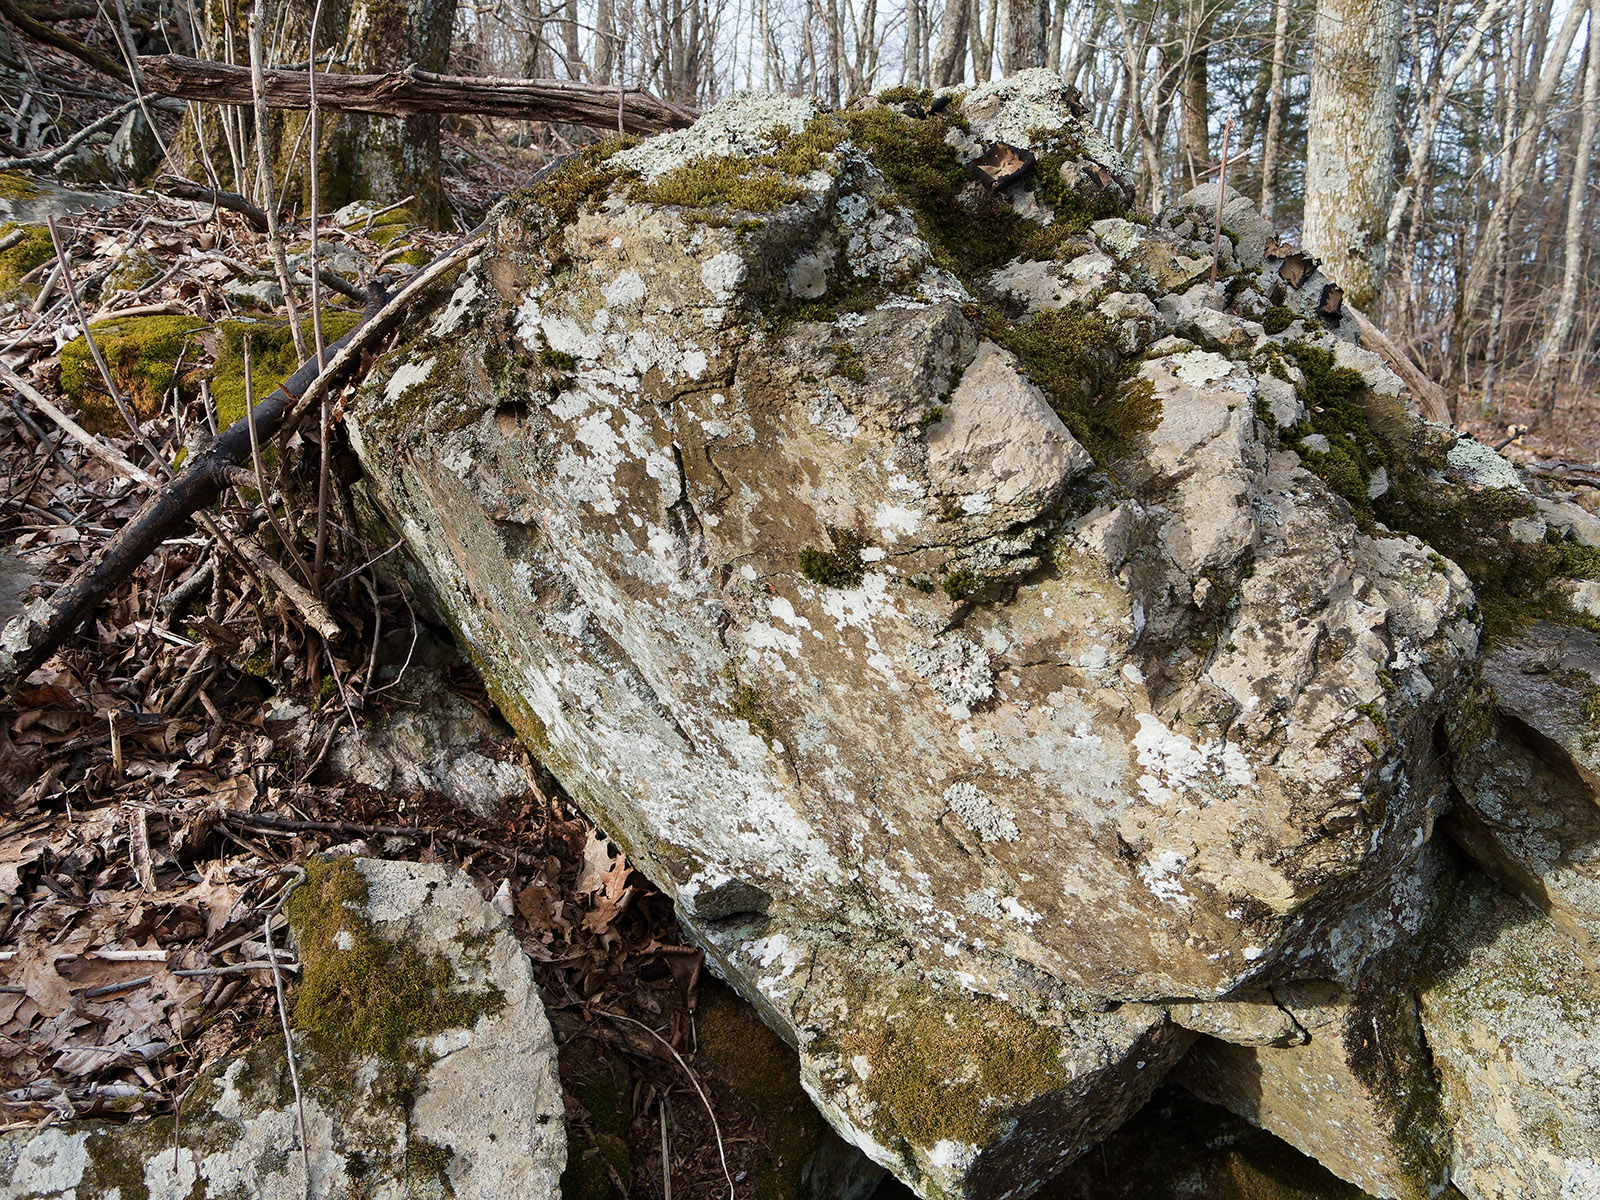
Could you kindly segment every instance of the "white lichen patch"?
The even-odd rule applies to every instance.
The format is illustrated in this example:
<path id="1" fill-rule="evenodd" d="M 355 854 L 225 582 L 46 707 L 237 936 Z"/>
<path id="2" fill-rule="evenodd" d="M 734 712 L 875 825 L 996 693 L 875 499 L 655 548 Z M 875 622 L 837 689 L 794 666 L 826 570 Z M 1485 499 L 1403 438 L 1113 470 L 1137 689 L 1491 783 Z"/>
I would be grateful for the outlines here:
<path id="1" fill-rule="evenodd" d="M 431 324 L 429 332 L 432 337 L 443 337 L 455 331 L 467 313 L 472 310 L 483 297 L 483 292 L 479 286 L 476 267 L 480 260 L 475 258 L 469 261 L 469 268 L 463 280 L 452 294 L 448 303 Z"/>
<path id="2" fill-rule="evenodd" d="M 391 402 L 398 401 L 412 388 L 421 384 L 430 377 L 437 362 L 436 358 L 430 357 L 419 363 L 405 362 L 394 371 L 385 388 L 385 398 Z"/>
<path id="3" fill-rule="evenodd" d="M 1514 466 L 1494 450 L 1466 437 L 1458 440 L 1450 449 L 1447 457 L 1450 467 L 1466 476 L 1471 485 L 1499 490 L 1506 489 L 1526 490 Z"/>
<path id="4" fill-rule="evenodd" d="M 770 153 L 776 148 L 775 132 L 781 130 L 797 133 L 820 111 L 811 99 L 742 91 L 710 109 L 690 128 L 662 134 L 612 156 L 611 162 L 627 169 L 636 170 L 648 180 L 694 161 L 734 156 L 754 157 Z"/>
<path id="5" fill-rule="evenodd" d="M 1203 789 L 1226 785 L 1237 788 L 1249 786 L 1254 781 L 1254 771 L 1249 761 L 1235 745 L 1212 740 L 1198 745 L 1186 735 L 1172 730 L 1150 713 L 1135 714 L 1140 728 L 1134 739 L 1139 765 L 1147 771 L 1139 780 L 1140 791 L 1149 802 L 1159 805 L 1177 802 L 1186 795 Z"/>
<path id="6" fill-rule="evenodd" d="M 944 800 L 953 814 L 969 829 L 979 835 L 983 842 L 1016 841 L 1020 833 L 1011 810 L 1001 808 L 970 782 L 963 781 L 950 785 L 944 792 Z"/>
<path id="7" fill-rule="evenodd" d="M 919 675 L 927 679 L 937 694 L 950 705 L 969 709 L 991 698 L 994 693 L 994 677 L 988 654 L 982 647 L 959 633 L 936 638 L 929 646 L 911 645 L 906 650 L 906 658 Z"/>

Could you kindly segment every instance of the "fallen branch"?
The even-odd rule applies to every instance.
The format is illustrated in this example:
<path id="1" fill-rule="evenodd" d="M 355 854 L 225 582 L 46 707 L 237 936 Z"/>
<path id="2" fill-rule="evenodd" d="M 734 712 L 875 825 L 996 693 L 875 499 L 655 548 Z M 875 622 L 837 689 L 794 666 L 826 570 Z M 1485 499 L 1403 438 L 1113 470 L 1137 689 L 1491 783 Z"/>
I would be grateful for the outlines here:
<path id="1" fill-rule="evenodd" d="M 4 159 L 0 159 L 0 171 L 31 170 L 51 167 L 74 152 L 91 136 L 118 123 L 131 111 L 139 107 L 140 101 L 135 99 L 92 122 L 79 130 L 59 146 L 35 155 Z"/>
<path id="2" fill-rule="evenodd" d="M 62 50 L 104 74 L 131 86 L 132 80 L 126 68 L 112 59 L 41 22 L 28 15 L 10 0 L 0 0 L 0 15 L 4 15 L 14 26 L 34 39 Z"/>
<path id="3" fill-rule="evenodd" d="M 447 829 L 436 829 L 406 826 L 377 825 L 344 821 L 321 821 L 286 817 L 267 813 L 245 813 L 223 809 L 216 815 L 225 823 L 264 833 L 290 835 L 306 832 L 320 832 L 367 837 L 394 837 L 427 838 L 442 840 L 473 850 L 492 852 L 503 856 L 519 866 L 531 867 L 537 864 L 535 858 L 513 848 Z"/>
<path id="4" fill-rule="evenodd" d="M 316 73 L 314 86 L 318 109 L 361 112 L 400 117 L 424 114 L 482 114 L 511 119 L 547 121 L 610 128 L 618 126 L 619 88 L 558 80 L 451 76 L 422 71 L 413 66 L 381 75 Z M 249 68 L 175 55 L 145 56 L 137 60 L 150 88 L 160 94 L 190 101 L 243 105 L 254 104 Z M 627 132 L 646 133 L 691 125 L 699 114 L 636 89 L 622 89 L 626 101 L 621 121 Z M 263 72 L 263 100 L 268 107 L 305 110 L 310 108 L 313 84 L 307 71 L 267 70 Z"/>
<path id="5" fill-rule="evenodd" d="M 0 685 L 8 688 L 42 664 L 67 636 L 185 520 L 213 503 L 229 483 L 224 468 L 243 464 L 250 455 L 250 418 L 237 420 L 175 478 L 161 488 L 117 534 L 86 560 L 46 603 L 36 604 L 8 627 L 0 644 Z M 251 416 L 261 437 L 271 437 L 283 428 L 297 401 L 319 386 L 327 387 L 333 365 L 319 376 L 315 360 L 306 362 L 282 385 L 259 404 Z M 370 307 L 367 316 L 335 345 L 341 349 L 366 345 L 383 331 Z M 341 371 L 354 359 L 353 353 L 338 360 Z M 391 312 L 393 302 L 381 311 Z"/>
<path id="6" fill-rule="evenodd" d="M 1403 380 L 1415 397 L 1423 418 L 1450 427 L 1453 422 L 1443 388 L 1425 374 L 1419 366 L 1361 312 L 1352 305 L 1344 305 L 1356 320 L 1362 343 L 1377 352 Z"/>
<path id="7" fill-rule="evenodd" d="M 475 252 L 487 237 L 488 225 L 480 225 L 452 249 L 422 268 L 392 297 L 375 294 L 358 324 L 330 346 L 327 363 L 319 373 L 317 359 L 306 360 L 283 384 L 245 416 L 221 433 L 211 447 L 195 457 L 105 544 L 93 553 L 47 601 L 35 602 L 0 632 L 0 691 L 8 691 L 41 665 L 114 589 L 186 520 L 214 502 L 230 483 L 226 468 L 241 466 L 250 454 L 253 423 L 256 437 L 268 439 L 293 429 L 333 382 L 357 362 L 364 349 L 392 328 L 408 305 Z M 561 165 L 558 159 L 534 178 Z"/>
<path id="8" fill-rule="evenodd" d="M 156 190 L 179 199 L 202 202 L 242 215 L 257 233 L 267 232 L 269 225 L 267 214 L 259 207 L 240 195 L 215 189 L 172 175 L 162 175 L 157 177 L 152 185 Z"/>

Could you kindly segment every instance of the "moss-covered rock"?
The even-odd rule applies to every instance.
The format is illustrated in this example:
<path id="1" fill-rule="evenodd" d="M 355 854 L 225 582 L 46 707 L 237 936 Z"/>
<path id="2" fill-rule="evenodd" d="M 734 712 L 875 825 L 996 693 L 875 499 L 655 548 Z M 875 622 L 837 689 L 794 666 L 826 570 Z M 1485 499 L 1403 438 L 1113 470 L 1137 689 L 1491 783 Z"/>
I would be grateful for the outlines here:
<path id="1" fill-rule="evenodd" d="M 114 319 L 97 323 L 90 328 L 96 345 L 105 359 L 113 380 L 136 414 L 144 418 L 158 412 L 166 394 L 172 387 L 186 387 L 199 377 L 204 352 L 199 338 L 207 323 L 195 317 L 160 315 Z M 61 387 L 92 428 L 120 428 L 122 423 L 105 386 L 86 339 L 82 336 L 61 348 Z"/>
<path id="2" fill-rule="evenodd" d="M 303 1194 L 308 1159 L 314 1195 L 358 1196 L 375 1200 L 486 1200 L 511 1195 L 537 1200 L 553 1197 L 566 1159 L 554 1041 L 526 960 L 501 919 L 465 877 L 442 866 L 341 859 L 315 862 L 289 904 L 290 927 L 304 968 L 295 999 L 295 1047 L 308 1154 L 299 1153 L 300 1111 L 282 1038 L 269 1036 L 242 1055 L 215 1065 L 188 1090 L 180 1128 L 169 1118 L 128 1126 L 86 1123 L 0 1137 L 0 1191 L 9 1196 L 72 1195 L 81 1200 L 146 1200 L 152 1196 L 183 1196 L 195 1200 Z"/>
<path id="3" fill-rule="evenodd" d="M 251 354 L 250 395 L 257 405 L 293 374 L 299 365 L 287 319 L 271 318 L 260 320 L 224 320 L 217 324 L 216 355 L 211 380 L 211 390 L 216 407 L 218 429 L 224 429 L 243 417 L 246 409 L 246 393 L 243 356 L 245 339 L 249 338 Z M 330 344 L 353 328 L 360 318 L 360 314 L 349 310 L 325 309 L 321 315 L 325 343 Z M 302 335 L 310 346 L 311 325 L 309 313 L 301 312 Z"/>
<path id="4" fill-rule="evenodd" d="M 54 258 L 54 251 L 47 227 L 28 225 L 20 226 L 10 221 L 0 225 L 0 237 L 21 230 L 24 236 L 21 241 L 0 253 L 0 298 L 10 297 L 20 286 L 25 276 Z M 35 286 L 27 292 L 29 296 L 37 293 Z"/>

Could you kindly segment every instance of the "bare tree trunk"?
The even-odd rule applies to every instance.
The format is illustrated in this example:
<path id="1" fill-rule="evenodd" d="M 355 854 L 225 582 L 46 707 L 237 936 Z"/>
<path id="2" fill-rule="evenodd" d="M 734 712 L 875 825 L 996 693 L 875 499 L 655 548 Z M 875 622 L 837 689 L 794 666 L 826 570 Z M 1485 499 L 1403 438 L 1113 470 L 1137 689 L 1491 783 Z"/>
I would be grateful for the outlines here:
<path id="1" fill-rule="evenodd" d="M 1287 102 L 1287 50 L 1290 0 L 1276 0 L 1269 111 L 1263 147 L 1261 205 L 1262 216 L 1270 223 L 1276 219 L 1279 164 L 1283 134 L 1284 112 Z"/>
<path id="2" fill-rule="evenodd" d="M 1527 180 L 1531 178 L 1534 159 L 1543 147 L 1543 139 L 1537 135 L 1552 102 L 1564 65 L 1585 15 L 1585 5 L 1575 2 L 1570 7 L 1560 30 L 1553 41 L 1521 126 L 1527 132 L 1518 138 L 1510 166 L 1510 203 L 1513 208 L 1525 194 Z M 1470 321 L 1493 274 L 1497 250 L 1491 239 L 1484 239 L 1474 252 L 1461 298 L 1463 318 Z"/>
<path id="3" fill-rule="evenodd" d="M 1500 95 L 1503 101 L 1502 134 L 1497 201 L 1494 208 L 1491 240 L 1494 248 L 1494 284 L 1481 388 L 1481 404 L 1491 411 L 1495 411 L 1502 327 L 1508 277 L 1508 248 L 1510 218 L 1514 203 L 1512 199 L 1513 181 L 1510 169 L 1519 122 L 1518 91 L 1519 66 L 1522 61 L 1522 24 L 1520 20 L 1513 25 L 1510 55 L 1498 58 L 1496 63 Z"/>
<path id="4" fill-rule="evenodd" d="M 1005 35 L 1003 58 L 1003 69 L 1008 74 L 1028 68 L 1045 66 L 1047 39 L 1047 0 L 1005 0 Z"/>
<path id="5" fill-rule="evenodd" d="M 1600 99 L 1600 41 L 1595 37 L 1596 24 L 1600 22 L 1600 0 L 1590 0 L 1589 18 L 1580 124 L 1567 207 L 1562 285 L 1555 313 L 1535 354 L 1534 385 L 1539 404 L 1538 424 L 1546 430 L 1553 424 L 1556 398 L 1556 377 L 1561 353 L 1574 323 L 1583 245 L 1588 177 Z"/>
<path id="6" fill-rule="evenodd" d="M 975 0 L 946 0 L 935 59 L 933 81 L 936 87 L 953 87 L 965 78 L 967 53 L 970 34 L 969 28 Z"/>
<path id="7" fill-rule="evenodd" d="M 923 82 L 920 71 L 921 49 L 924 40 L 922 0 L 906 0 L 906 48 L 902 68 L 901 83 L 915 87 L 920 86 Z"/>
<path id="8" fill-rule="evenodd" d="M 593 82 L 605 84 L 620 82 L 620 73 L 615 77 L 617 57 L 615 0 L 598 0 L 596 18 Z"/>
<path id="9" fill-rule="evenodd" d="M 1182 109 L 1180 125 L 1182 165 L 1187 168 L 1191 186 L 1197 186 L 1207 175 L 1211 166 L 1209 142 L 1209 83 L 1208 79 L 1209 17 L 1205 0 L 1186 0 L 1185 8 L 1183 76 L 1180 89 Z"/>
<path id="10" fill-rule="evenodd" d="M 1504 6 L 1507 0 L 1490 0 L 1478 16 L 1467 44 L 1447 69 L 1437 70 L 1427 89 L 1430 98 L 1426 112 L 1418 118 L 1408 146 L 1408 164 L 1404 181 L 1394 196 L 1385 230 L 1386 254 L 1391 253 L 1406 211 L 1416 191 L 1418 181 L 1427 173 L 1434 143 L 1444 110 L 1458 79 L 1468 65 L 1477 60 L 1486 33 Z"/>
<path id="11" fill-rule="evenodd" d="M 1393 142 L 1400 29 L 1400 0 L 1317 0 L 1307 145 L 1307 177 L 1304 228 L 1305 245 L 1325 260 L 1329 275 L 1344 288 L 1347 301 L 1366 311 L 1378 311 L 1384 281 L 1384 234 L 1393 184 Z"/>

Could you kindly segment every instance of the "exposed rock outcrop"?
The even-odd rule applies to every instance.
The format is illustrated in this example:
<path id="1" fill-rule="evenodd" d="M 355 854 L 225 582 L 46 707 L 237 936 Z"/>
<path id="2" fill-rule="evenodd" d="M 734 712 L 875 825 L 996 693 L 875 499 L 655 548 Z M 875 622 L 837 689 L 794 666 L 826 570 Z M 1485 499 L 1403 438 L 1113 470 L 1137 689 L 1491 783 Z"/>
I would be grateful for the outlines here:
<path id="1" fill-rule="evenodd" d="M 596 147 L 497 211 L 492 243 L 371 375 L 349 421 L 374 503 L 395 525 L 510 721 L 587 809 L 677 901 L 683 922 L 717 967 L 800 1052 L 805 1086 L 836 1128 L 926 1196 L 1021 1197 L 1128 1117 L 1201 1033 L 1269 1055 L 1349 1057 L 1336 1000 L 1284 999 L 1276 985 L 1323 979 L 1357 996 L 1370 964 L 1398 961 L 1434 910 L 1442 858 L 1426 853 L 1453 786 L 1443 732 L 1471 686 L 1485 610 L 1467 575 L 1515 518 L 1548 526 L 1504 459 L 1410 415 L 1398 379 L 1364 349 L 1315 262 L 1282 248 L 1245 201 L 1201 188 L 1150 224 L 1133 218 L 1124 171 L 1054 76 L 1036 71 L 976 89 L 932 117 L 873 100 L 838 114 L 793 99 L 735 98 L 687 130 L 630 148 Z M 993 194 L 966 172 L 999 139 L 1035 155 L 1033 169 Z M 1567 569 L 1559 538 L 1528 544 L 1540 588 Z M 1385 1163 L 1356 1150 L 1350 1178 L 1398 1189 Z"/>
<path id="2" fill-rule="evenodd" d="M 281 1037 L 212 1069 L 187 1095 L 176 1135 L 170 1117 L 135 1126 L 81 1122 L 37 1132 L 0 1134 L 0 1199 L 63 1197 L 90 1200 L 302 1195 L 308 1158 L 312 1196 L 453 1197 L 457 1200 L 539 1200 L 556 1197 L 566 1149 L 555 1043 L 527 960 L 501 918 L 464 875 L 440 865 L 345 859 L 316 863 L 288 909 L 302 965 L 294 1022 L 308 1157 L 300 1155 L 297 1108 Z"/>

